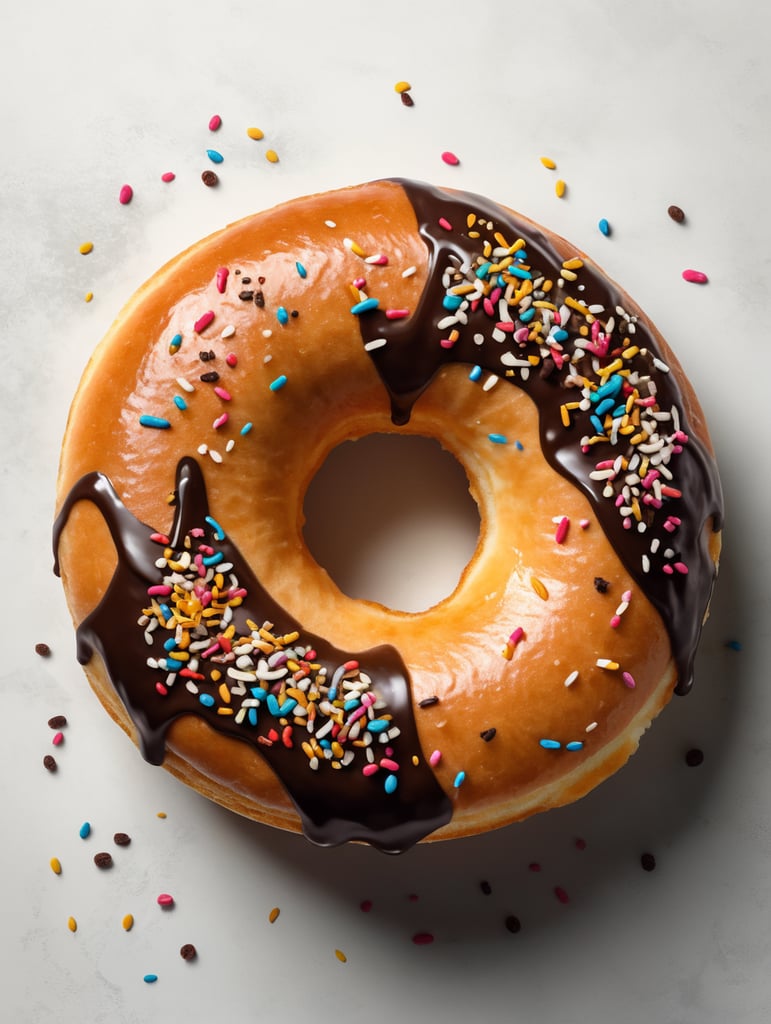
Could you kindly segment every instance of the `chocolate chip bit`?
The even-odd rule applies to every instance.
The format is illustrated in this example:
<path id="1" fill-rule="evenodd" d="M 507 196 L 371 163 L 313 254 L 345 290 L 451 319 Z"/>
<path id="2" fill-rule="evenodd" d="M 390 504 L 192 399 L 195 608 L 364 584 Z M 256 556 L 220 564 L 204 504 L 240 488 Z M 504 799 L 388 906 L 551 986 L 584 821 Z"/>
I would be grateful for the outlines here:
<path id="1" fill-rule="evenodd" d="M 48 644 L 41 642 L 35 645 L 35 653 L 42 657 L 47 657 L 51 655 L 51 650 Z"/>
<path id="2" fill-rule="evenodd" d="M 58 765 L 55 758 L 52 755 L 48 754 L 43 757 L 43 764 L 46 769 L 50 772 L 56 772 L 58 769 Z"/>
<path id="3" fill-rule="evenodd" d="M 48 721 L 48 726 L 54 730 L 58 730 L 62 728 L 67 724 L 67 718 L 63 715 L 57 715 L 52 717 Z"/>
<path id="4" fill-rule="evenodd" d="M 130 836 L 124 832 L 116 832 L 113 837 L 116 845 L 121 846 L 126 846 L 130 844 L 131 840 Z"/>
<path id="5" fill-rule="evenodd" d="M 107 869 L 113 867 L 113 859 L 110 853 L 105 851 L 97 853 L 94 857 L 94 862 L 99 869 Z"/>
<path id="6" fill-rule="evenodd" d="M 670 205 L 667 212 L 671 219 L 678 223 L 684 222 L 685 218 L 685 213 L 678 205 Z"/>
<path id="7" fill-rule="evenodd" d="M 219 182 L 219 177 L 213 170 L 207 169 L 201 174 L 201 179 L 206 187 L 215 187 Z"/>
<path id="8" fill-rule="evenodd" d="M 197 955 L 196 947 L 190 943 L 185 943 L 180 949 L 180 955 L 183 960 L 189 961 L 195 959 Z"/>

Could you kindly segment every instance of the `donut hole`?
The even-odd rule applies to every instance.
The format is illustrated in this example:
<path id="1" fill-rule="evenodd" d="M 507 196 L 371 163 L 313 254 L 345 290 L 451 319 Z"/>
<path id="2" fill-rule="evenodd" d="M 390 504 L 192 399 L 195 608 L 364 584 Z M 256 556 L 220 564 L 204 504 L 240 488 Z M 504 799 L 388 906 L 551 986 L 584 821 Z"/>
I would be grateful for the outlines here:
<path id="1" fill-rule="evenodd" d="M 417 435 L 372 434 L 354 441 L 347 441 L 334 448 L 309 484 L 304 503 L 304 539 L 314 559 L 325 569 L 343 593 L 352 598 L 373 601 L 394 610 L 420 613 L 453 593 L 480 540 L 480 514 L 469 490 L 469 481 L 463 466 L 434 439 Z"/>

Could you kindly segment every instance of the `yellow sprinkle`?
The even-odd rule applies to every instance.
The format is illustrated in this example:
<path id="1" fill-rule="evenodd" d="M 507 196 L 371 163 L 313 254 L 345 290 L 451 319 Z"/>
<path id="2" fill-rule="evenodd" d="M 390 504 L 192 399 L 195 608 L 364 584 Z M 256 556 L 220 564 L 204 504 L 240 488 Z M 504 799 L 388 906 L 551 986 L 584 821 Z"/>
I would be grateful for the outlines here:
<path id="1" fill-rule="evenodd" d="M 93 249 L 93 242 L 85 242 L 80 245 L 79 250 L 80 254 L 89 254 Z"/>
<path id="2" fill-rule="evenodd" d="M 157 817 L 161 819 L 165 819 L 167 816 L 166 812 L 160 811 L 162 812 L 157 812 Z"/>
<path id="3" fill-rule="evenodd" d="M 50 861 L 50 866 L 52 870 L 56 875 L 60 875 L 62 871 L 62 867 L 60 862 L 58 858 L 52 857 Z"/>
<path id="4" fill-rule="evenodd" d="M 411 89 L 411 85 L 408 81 L 400 80 L 395 84 L 394 88 L 397 93 L 403 93 Z"/>
<path id="5" fill-rule="evenodd" d="M 501 654 L 505 659 L 510 661 L 513 656 L 514 648 L 512 644 L 506 643 L 501 650 Z"/>
<path id="6" fill-rule="evenodd" d="M 543 600 L 547 600 L 549 596 L 547 589 L 541 580 L 533 576 L 530 581 L 533 588 L 537 595 Z"/>
<path id="7" fill-rule="evenodd" d="M 419 757 L 416 755 L 412 755 L 411 761 L 414 766 L 418 766 L 420 762 Z"/>
<path id="8" fill-rule="evenodd" d="M 476 239 L 480 237 L 480 232 L 476 231 L 469 231 L 469 238 L 473 238 Z"/>
<path id="9" fill-rule="evenodd" d="M 561 416 L 561 420 L 564 427 L 569 427 L 571 422 L 570 414 L 566 404 L 562 404 L 560 408 Z"/>
<path id="10" fill-rule="evenodd" d="M 221 679 L 222 674 L 219 669 L 211 669 L 211 677 L 212 681 L 217 682 Z"/>
<path id="11" fill-rule="evenodd" d="M 617 662 L 607 659 L 597 659 L 596 663 L 597 667 L 612 671 L 618 670 L 620 666 Z"/>
<path id="12" fill-rule="evenodd" d="M 623 365 L 622 361 L 618 358 L 598 370 L 598 374 L 601 376 L 606 377 L 611 375 L 622 369 Z"/>
<path id="13" fill-rule="evenodd" d="M 569 296 L 565 296 L 565 304 L 569 307 L 584 315 L 590 322 L 593 322 L 594 318 L 585 304 Z"/>
<path id="14" fill-rule="evenodd" d="M 566 190 L 566 184 L 564 180 L 560 179 L 556 182 L 555 188 L 555 192 L 558 198 L 564 197 Z"/>
<path id="15" fill-rule="evenodd" d="M 256 127 L 249 127 L 246 131 L 247 136 L 251 139 L 256 140 L 260 140 L 264 138 L 264 132 L 260 128 Z"/>
<path id="16" fill-rule="evenodd" d="M 562 263 L 562 267 L 568 269 L 574 270 L 581 269 L 584 265 L 584 261 L 579 257 L 574 257 L 567 260 Z"/>
<path id="17" fill-rule="evenodd" d="M 85 294 L 84 298 L 85 302 L 90 303 L 93 299 L 93 292 L 90 291 Z"/>
<path id="18" fill-rule="evenodd" d="M 124 930 L 129 932 L 132 928 L 134 923 L 134 919 L 133 915 L 129 913 L 124 916 L 121 923 Z"/>
<path id="19" fill-rule="evenodd" d="M 67 923 L 69 930 L 73 933 L 77 931 L 77 923 L 74 917 L 70 916 Z"/>
<path id="20" fill-rule="evenodd" d="M 561 272 L 561 277 L 565 280 L 573 282 L 577 280 L 578 275 L 572 270 L 563 268 Z"/>
<path id="21" fill-rule="evenodd" d="M 638 346 L 631 346 L 624 350 L 622 354 L 622 358 L 626 359 L 630 359 L 637 355 L 640 351 Z"/>
<path id="22" fill-rule="evenodd" d="M 219 685 L 218 692 L 221 700 L 226 704 L 230 704 L 231 700 L 231 696 L 230 691 L 226 683 L 224 682 Z"/>
<path id="23" fill-rule="evenodd" d="M 366 255 L 365 251 L 354 241 L 350 239 L 345 239 L 344 243 L 349 250 L 359 257 L 364 258 Z"/>
<path id="24" fill-rule="evenodd" d="M 272 163 L 278 163 L 279 159 L 278 155 L 275 150 L 268 149 L 265 154 L 267 160 Z"/>
<path id="25" fill-rule="evenodd" d="M 467 227 L 472 228 L 476 223 L 477 218 L 475 213 L 469 213 L 466 219 Z"/>
<path id="26" fill-rule="evenodd" d="M 280 914 L 280 910 L 277 906 L 271 909 L 269 916 L 269 921 L 271 924 L 276 921 Z"/>
<path id="27" fill-rule="evenodd" d="M 552 170 L 556 168 L 556 164 L 554 160 L 548 157 L 541 157 L 540 160 L 543 166 L 548 169 Z"/>
<path id="28" fill-rule="evenodd" d="M 337 949 L 335 951 L 335 955 L 341 963 L 347 963 L 347 957 L 341 950 Z"/>

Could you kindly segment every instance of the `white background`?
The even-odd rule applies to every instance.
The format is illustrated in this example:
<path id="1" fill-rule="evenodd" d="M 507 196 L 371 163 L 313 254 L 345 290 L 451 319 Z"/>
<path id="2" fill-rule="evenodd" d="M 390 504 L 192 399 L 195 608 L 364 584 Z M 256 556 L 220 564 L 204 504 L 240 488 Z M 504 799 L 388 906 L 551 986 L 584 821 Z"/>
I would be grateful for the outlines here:
<path id="1" fill-rule="evenodd" d="M 768 1019 L 771 888 L 769 758 L 768 330 L 765 303 L 769 288 L 769 7 L 753 1 L 590 0 L 533 4 L 328 0 L 322 3 L 70 0 L 65 3 L 2 4 L 0 237 L 2 370 L 3 664 L 1 683 L 0 1004 L 12 1022 L 270 1020 L 488 1021 L 615 1024 L 757 1024 Z M 364 848 L 327 851 L 235 818 L 144 763 L 91 695 L 74 655 L 74 637 L 59 583 L 51 573 L 50 530 L 58 452 L 69 403 L 89 354 L 132 290 L 178 250 L 230 220 L 300 194 L 388 175 L 410 176 L 484 193 L 547 223 L 595 257 L 645 308 L 681 357 L 709 415 L 727 501 L 724 559 L 712 617 L 704 634 L 693 695 L 673 701 L 628 767 L 580 804 L 476 840 L 422 847 L 395 859 Z M 217 190 L 200 184 L 209 146 L 225 154 Z M 569 190 L 559 201 L 541 155 L 554 158 Z M 54 751 L 47 719 L 66 714 L 65 743 Z M 687 285 L 679 275 L 688 266 L 707 272 L 708 286 Z M 91 859 L 100 848 L 114 852 L 115 867 L 100 873 Z M 706 752 L 701 768 L 685 768 L 682 754 L 694 745 Z M 402 106 L 393 84 L 410 80 L 415 108 Z M 678 227 L 665 214 L 670 202 L 684 207 L 688 222 Z M 198 961 L 184 963 L 177 950 L 184 941 L 198 946 Z M 165 913 L 154 902 L 161 891 L 175 895 L 176 907 Z M 136 190 L 129 207 L 117 202 L 124 181 Z M 41 767 L 48 751 L 60 761 L 55 777 Z M 653 851 L 658 868 L 646 874 L 638 859 Z M 114 831 L 131 833 L 131 847 L 115 848 Z M 266 131 L 262 144 L 246 138 L 250 124 Z M 510 913 L 522 921 L 518 935 L 504 927 Z M 39 640 L 52 646 L 48 660 L 33 653 Z M 461 158 L 457 168 L 440 160 L 448 148 Z M 613 225 L 610 239 L 596 229 L 601 216 Z M 206 126 L 214 113 L 224 120 L 216 136 Z M 571 895 L 565 906 L 553 896 L 558 884 Z M 120 927 L 128 911 L 137 919 L 133 932 Z M 412 942 L 419 931 L 434 935 L 428 946 Z"/>

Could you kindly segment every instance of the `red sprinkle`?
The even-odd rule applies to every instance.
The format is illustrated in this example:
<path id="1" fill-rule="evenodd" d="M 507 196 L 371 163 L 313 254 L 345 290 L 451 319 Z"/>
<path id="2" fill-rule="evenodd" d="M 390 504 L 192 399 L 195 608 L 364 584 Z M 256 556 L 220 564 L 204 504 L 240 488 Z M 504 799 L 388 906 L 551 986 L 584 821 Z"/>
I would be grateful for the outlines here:
<path id="1" fill-rule="evenodd" d="M 133 190 L 131 186 L 125 183 L 120 189 L 119 200 L 121 204 L 126 205 L 130 203 L 133 197 Z"/>
<path id="2" fill-rule="evenodd" d="M 216 283 L 218 291 L 222 294 L 225 290 L 229 274 L 229 269 L 226 267 L 220 267 L 216 273 Z"/>
<path id="3" fill-rule="evenodd" d="M 221 126 L 222 120 L 220 116 L 215 114 L 210 119 L 208 124 L 209 130 L 213 132 L 218 130 Z"/>
<path id="4" fill-rule="evenodd" d="M 702 284 L 708 282 L 708 278 L 705 273 L 691 269 L 687 269 L 682 272 L 682 278 L 688 282 Z"/>
<path id="5" fill-rule="evenodd" d="M 555 536 L 555 540 L 557 544 L 561 544 L 565 541 L 569 527 L 569 519 L 567 516 L 563 516 L 558 524 Z"/>
<path id="6" fill-rule="evenodd" d="M 229 367 L 234 368 L 237 364 L 238 360 L 236 354 L 231 352 L 226 355 L 226 362 Z"/>
<path id="7" fill-rule="evenodd" d="M 174 906 L 174 898 L 169 894 L 165 893 L 161 893 L 157 898 L 157 902 L 159 906 L 166 908 Z"/>
<path id="8" fill-rule="evenodd" d="M 360 906 L 361 911 L 367 913 L 371 911 L 373 906 L 373 902 L 369 899 L 365 899 L 361 901 Z"/>
<path id="9" fill-rule="evenodd" d="M 175 176 L 174 172 L 169 171 L 165 172 L 161 175 L 161 180 L 166 183 L 168 183 L 175 180 Z"/>
<path id="10" fill-rule="evenodd" d="M 53 745 L 57 746 L 61 744 L 64 740 L 63 732 L 59 731 L 54 734 L 52 738 Z"/>
<path id="11" fill-rule="evenodd" d="M 210 325 L 214 319 L 215 315 L 213 311 L 209 310 L 200 317 L 194 324 L 194 329 L 196 333 L 200 333 Z"/>
<path id="12" fill-rule="evenodd" d="M 149 536 L 151 540 L 156 543 L 162 544 L 167 547 L 170 543 L 169 537 L 164 534 L 158 533 L 153 533 Z"/>
<path id="13" fill-rule="evenodd" d="M 460 162 L 459 158 L 453 152 L 449 151 L 442 152 L 442 159 L 445 163 L 449 165 L 454 166 L 458 165 Z"/>
<path id="14" fill-rule="evenodd" d="M 448 231 L 453 231 L 452 226 L 450 222 L 444 217 L 440 217 L 438 221 L 439 226 Z"/>

